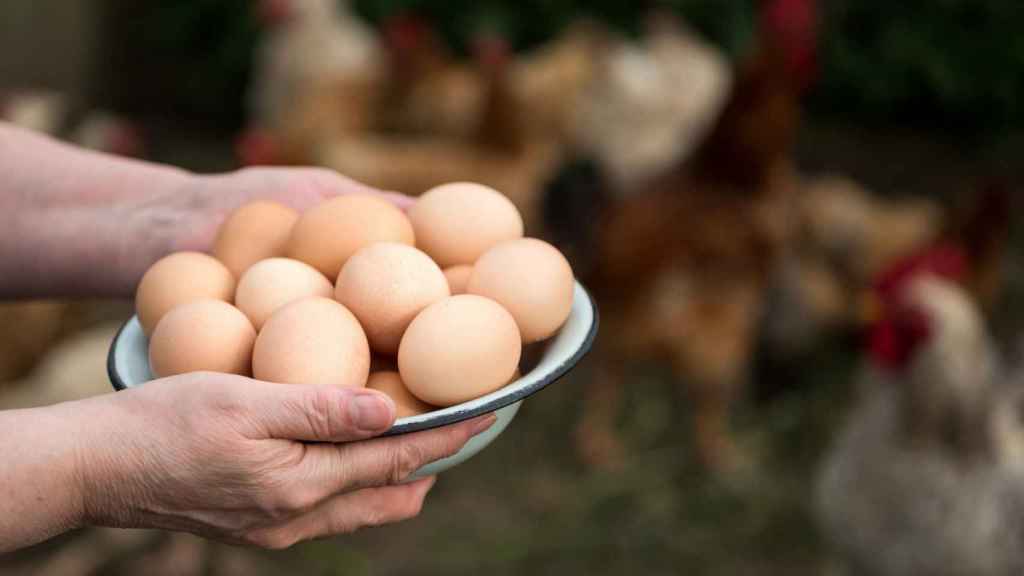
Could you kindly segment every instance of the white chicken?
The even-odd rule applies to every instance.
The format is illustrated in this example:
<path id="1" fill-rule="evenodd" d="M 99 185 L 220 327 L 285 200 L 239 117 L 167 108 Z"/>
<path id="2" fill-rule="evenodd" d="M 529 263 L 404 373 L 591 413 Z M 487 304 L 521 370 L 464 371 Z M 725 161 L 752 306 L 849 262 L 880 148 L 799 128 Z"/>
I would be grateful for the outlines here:
<path id="1" fill-rule="evenodd" d="M 252 130 L 267 131 L 282 139 L 282 147 L 304 149 L 315 145 L 324 133 L 364 126 L 369 120 L 369 104 L 373 99 L 372 94 L 383 77 L 384 53 L 376 32 L 352 13 L 347 3 L 336 0 L 263 0 L 274 7 L 263 11 L 274 18 L 267 38 L 258 51 L 254 79 L 248 96 Z"/>
<path id="2" fill-rule="evenodd" d="M 1024 383 L 1003 373 L 979 310 L 962 287 L 928 273 L 914 276 L 892 296 L 887 344 L 874 349 L 883 365 L 866 380 L 871 383 L 830 455 L 819 479 L 817 505 L 823 528 L 854 572 L 882 576 L 935 575 L 1010 575 L 1024 572 L 1024 451 Z"/>
<path id="3" fill-rule="evenodd" d="M 575 121 L 575 139 L 580 150 L 598 161 L 606 170 L 615 190 L 629 190 L 683 158 L 699 144 L 721 112 L 732 85 L 733 73 L 726 57 L 676 18 L 664 16 L 653 19 L 641 43 L 621 40 L 606 49 L 597 67 L 596 76 L 582 98 Z"/>

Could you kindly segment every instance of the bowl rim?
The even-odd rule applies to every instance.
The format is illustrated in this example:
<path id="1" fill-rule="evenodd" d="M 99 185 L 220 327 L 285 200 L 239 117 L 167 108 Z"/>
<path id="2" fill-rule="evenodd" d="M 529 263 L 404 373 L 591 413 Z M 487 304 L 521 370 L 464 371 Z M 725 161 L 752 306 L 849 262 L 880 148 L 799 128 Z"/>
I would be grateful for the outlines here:
<path id="1" fill-rule="evenodd" d="M 534 382 L 524 386 L 512 386 L 512 383 L 482 398 L 490 398 L 483 403 L 476 399 L 413 417 L 398 419 L 394 425 L 380 436 L 392 436 L 430 429 L 460 422 L 501 409 L 535 394 L 563 377 L 591 351 L 598 331 L 600 320 L 597 306 L 589 291 L 578 280 L 575 284 L 576 289 L 584 295 L 592 315 L 592 320 L 582 341 L 572 354 Z M 122 391 L 133 387 L 126 384 L 116 369 L 116 350 L 124 332 L 136 317 L 132 316 L 121 326 L 111 342 L 107 357 L 107 372 L 115 391 Z M 459 409 L 466 404 L 475 404 L 470 407 Z M 529 376 L 529 372 L 522 377 Z"/>

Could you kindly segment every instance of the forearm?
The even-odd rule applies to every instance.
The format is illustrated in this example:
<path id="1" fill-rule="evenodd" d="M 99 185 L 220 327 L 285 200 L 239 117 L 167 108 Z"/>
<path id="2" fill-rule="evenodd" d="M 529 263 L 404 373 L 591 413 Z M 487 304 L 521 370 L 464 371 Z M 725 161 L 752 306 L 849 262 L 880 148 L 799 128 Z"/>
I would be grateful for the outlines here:
<path id="1" fill-rule="evenodd" d="M 85 519 L 79 467 L 82 457 L 77 448 L 83 431 L 76 429 L 79 419 L 70 413 L 68 404 L 42 408 L 0 412 L 0 516 L 0 554 L 36 543 L 81 525 Z"/>
<path id="2" fill-rule="evenodd" d="M 166 199 L 187 188 L 195 177 L 179 169 L 105 155 L 72 147 L 47 137 L 0 123 L 0 298 L 52 296 L 127 296 L 149 263 L 172 249 L 176 226 L 188 225 L 187 204 L 177 211 L 166 211 Z"/>

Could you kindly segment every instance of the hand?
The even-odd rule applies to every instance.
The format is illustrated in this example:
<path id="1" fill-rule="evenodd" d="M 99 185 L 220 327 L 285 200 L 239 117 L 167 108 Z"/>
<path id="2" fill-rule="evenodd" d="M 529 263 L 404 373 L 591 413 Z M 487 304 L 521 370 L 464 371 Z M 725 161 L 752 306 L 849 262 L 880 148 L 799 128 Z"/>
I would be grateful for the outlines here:
<path id="1" fill-rule="evenodd" d="M 283 202 L 303 210 L 325 199 L 344 194 L 382 194 L 403 209 L 413 202 L 408 197 L 381 192 L 323 168 L 251 168 L 218 175 L 198 175 L 180 169 L 84 151 L 41 135 L 0 124 L 0 227 L 0 297 L 130 296 L 145 270 L 158 259 L 176 250 L 209 251 L 221 221 L 230 211 L 248 201 L 262 198 Z"/>
<path id="2" fill-rule="evenodd" d="M 274 384 L 224 374 L 196 373 L 154 381 L 141 388 L 91 400 L 91 408 L 76 407 L 75 414 L 89 420 L 81 426 L 82 443 L 77 452 L 85 524 L 181 530 L 224 541 L 280 549 L 301 541 L 416 517 L 434 481 L 432 477 L 400 485 L 421 466 L 456 453 L 470 438 L 494 424 L 493 414 L 443 428 L 392 437 L 369 439 L 389 429 L 396 415 L 393 403 L 384 395 L 371 390 L 315 386 Z"/>
<path id="3" fill-rule="evenodd" d="M 157 199 L 152 202 L 173 208 L 179 205 L 190 214 L 191 226 L 180 230 L 181 234 L 175 238 L 173 250 L 188 250 L 209 251 L 221 222 L 237 207 L 254 200 L 273 200 L 290 206 L 301 212 L 332 197 L 348 194 L 373 194 L 382 196 L 404 210 L 413 204 L 413 199 L 400 193 L 384 192 L 323 168 L 277 168 L 255 167 L 220 175 L 195 177 L 180 193 L 165 199 Z"/>
<path id="4" fill-rule="evenodd" d="M 379 191 L 346 178 L 330 170 L 313 168 L 251 168 L 220 175 L 196 175 L 176 168 L 93 153 L 0 123 L 0 226 L 0 298 L 92 296 L 107 297 L 131 296 L 144 271 L 156 260 L 176 250 L 210 251 L 219 224 L 233 209 L 250 200 L 270 198 L 303 210 L 325 199 L 342 194 L 360 193 L 381 194 L 403 209 L 413 202 L 407 196 Z"/>

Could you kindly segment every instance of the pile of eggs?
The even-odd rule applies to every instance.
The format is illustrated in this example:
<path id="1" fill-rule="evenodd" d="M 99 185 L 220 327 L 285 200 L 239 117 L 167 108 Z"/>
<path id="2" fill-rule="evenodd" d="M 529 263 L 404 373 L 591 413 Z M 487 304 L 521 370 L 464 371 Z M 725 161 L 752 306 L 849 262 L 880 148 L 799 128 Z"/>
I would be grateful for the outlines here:
<path id="1" fill-rule="evenodd" d="M 285 205 L 263 201 L 245 204 L 228 217 L 219 229 L 212 256 L 196 252 L 176 252 L 156 262 L 144 275 L 135 294 L 138 319 L 149 340 L 150 367 L 157 377 L 203 370 L 248 375 L 271 382 L 378 388 L 394 400 L 401 418 L 468 401 L 502 388 L 516 377 L 523 346 L 554 335 L 570 315 L 574 284 L 571 266 L 556 248 L 540 240 L 523 237 L 523 219 L 509 199 L 489 187 L 471 183 L 451 183 L 426 191 L 406 213 L 380 197 L 369 195 L 337 196 L 300 214 Z"/>

